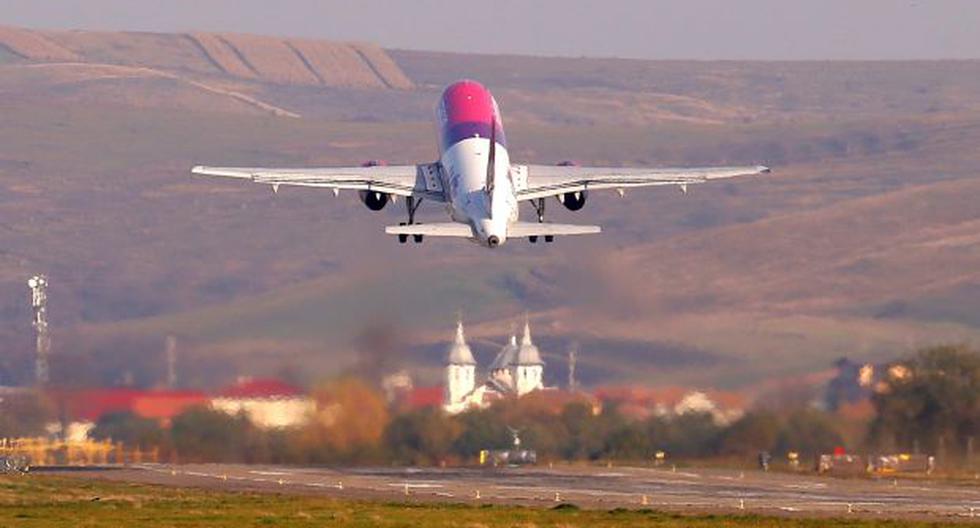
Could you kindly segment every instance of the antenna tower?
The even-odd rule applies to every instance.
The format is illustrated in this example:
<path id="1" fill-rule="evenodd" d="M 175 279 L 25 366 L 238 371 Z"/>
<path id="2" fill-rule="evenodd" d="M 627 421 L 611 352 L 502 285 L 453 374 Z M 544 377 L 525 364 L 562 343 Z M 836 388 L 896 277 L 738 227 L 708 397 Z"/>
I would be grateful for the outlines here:
<path id="1" fill-rule="evenodd" d="M 45 385 L 50 381 L 49 374 L 49 359 L 51 344 L 48 326 L 46 306 L 48 301 L 46 291 L 48 284 L 48 279 L 44 274 L 32 276 L 28 281 L 28 285 L 32 291 L 33 325 L 36 335 L 35 379 L 36 385 Z"/>

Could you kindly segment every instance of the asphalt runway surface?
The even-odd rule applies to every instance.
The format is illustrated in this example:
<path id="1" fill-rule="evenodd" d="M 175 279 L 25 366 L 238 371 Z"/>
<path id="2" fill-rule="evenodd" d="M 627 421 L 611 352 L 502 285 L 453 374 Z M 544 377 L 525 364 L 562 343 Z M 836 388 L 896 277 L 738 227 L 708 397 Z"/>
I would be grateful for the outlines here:
<path id="1" fill-rule="evenodd" d="M 240 491 L 311 494 L 342 498 L 418 502 L 494 503 L 551 507 L 558 503 L 572 503 L 583 508 L 648 508 L 668 511 L 710 513 L 748 512 L 806 517 L 813 516 L 942 519 L 980 522 L 980 485 L 960 485 L 933 480 L 834 478 L 804 473 L 798 474 L 712 469 L 556 467 L 552 469 L 537 467 L 488 469 L 474 468 L 313 468 L 226 464 L 198 464 L 174 465 L 144 464 L 72 474 L 122 481 Z"/>

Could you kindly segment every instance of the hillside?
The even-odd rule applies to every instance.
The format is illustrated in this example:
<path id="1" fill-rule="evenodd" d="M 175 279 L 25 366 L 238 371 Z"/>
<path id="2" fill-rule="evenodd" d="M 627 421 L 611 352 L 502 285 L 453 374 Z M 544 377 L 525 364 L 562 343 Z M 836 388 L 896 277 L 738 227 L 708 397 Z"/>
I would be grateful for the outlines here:
<path id="1" fill-rule="evenodd" d="M 173 34 L 95 32 L 87 31 L 42 31 L 0 26 L 0 45 L 7 53 L 24 62 L 105 64 L 143 67 L 193 75 L 220 76 L 272 83 L 338 87 L 411 89 L 412 83 L 386 53 L 375 45 L 222 33 L 203 33 Z"/>
<path id="2" fill-rule="evenodd" d="M 241 374 L 289 373 L 309 382 L 383 357 L 432 377 L 457 310 L 470 320 L 477 355 L 486 362 L 523 310 L 530 310 L 554 382 L 561 382 L 566 350 L 579 346 L 581 374 L 587 382 L 660 381 L 740 388 L 822 372 L 839 355 L 885 359 L 939 341 L 978 339 L 980 190 L 980 62 L 847 63 L 667 62 L 479 56 L 386 50 L 371 45 L 217 33 L 167 34 L 38 31 L 0 27 L 0 242 L 1 385 L 29 378 L 31 339 L 24 278 L 40 270 L 50 274 L 57 374 L 66 382 L 114 382 L 128 370 L 144 385 L 160 379 L 163 335 L 179 335 L 186 384 L 202 384 Z M 378 157 L 397 164 L 435 157 L 431 115 L 441 84 L 460 77 L 478 78 L 493 90 L 501 106 L 514 160 L 548 163 L 571 158 L 586 165 L 768 163 L 776 170 L 773 176 L 693 187 L 687 195 L 668 189 L 592 195 L 580 214 L 549 204 L 551 220 L 602 224 L 604 235 L 535 246 L 514 243 L 492 253 L 448 240 L 401 247 L 381 231 L 402 217 L 400 206 L 371 214 L 351 195 L 287 188 L 274 196 L 265 188 L 192 179 L 186 169 L 197 163 L 257 165 L 355 164 Z M 422 206 L 423 222 L 444 218 L 439 206 Z M 380 345 L 365 336 L 387 336 Z"/>

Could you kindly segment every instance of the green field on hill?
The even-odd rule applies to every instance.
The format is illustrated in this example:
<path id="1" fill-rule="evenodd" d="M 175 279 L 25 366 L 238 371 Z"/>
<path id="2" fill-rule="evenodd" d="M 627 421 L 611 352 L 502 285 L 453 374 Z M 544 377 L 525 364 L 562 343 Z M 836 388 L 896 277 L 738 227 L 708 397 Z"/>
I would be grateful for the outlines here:
<path id="1" fill-rule="evenodd" d="M 344 500 L 322 497 L 220 492 L 183 488 L 171 488 L 34 475 L 0 477 L 0 526 L 52 527 L 57 526 L 152 526 L 208 527 L 283 526 L 293 527 L 320 526 L 342 527 L 379 526 L 471 526 L 475 527 L 512 526 L 534 527 L 541 526 L 579 527 L 634 526 L 666 527 L 737 526 L 785 527 L 800 526 L 897 527 L 928 526 L 932 523 L 859 519 L 805 519 L 751 515 L 684 515 L 646 510 L 582 510 L 570 505 L 553 509 L 519 507 L 428 504 L 406 504 Z"/>

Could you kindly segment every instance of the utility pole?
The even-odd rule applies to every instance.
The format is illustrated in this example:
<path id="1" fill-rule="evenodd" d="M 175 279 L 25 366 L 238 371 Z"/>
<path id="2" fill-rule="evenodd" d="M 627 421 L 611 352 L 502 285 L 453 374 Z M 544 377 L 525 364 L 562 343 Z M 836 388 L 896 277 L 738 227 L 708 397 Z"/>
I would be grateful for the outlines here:
<path id="1" fill-rule="evenodd" d="M 33 325 L 36 335 L 35 381 L 38 386 L 46 385 L 50 381 L 49 372 L 49 358 L 51 345 L 48 326 L 46 306 L 47 302 L 46 289 L 49 282 L 44 274 L 32 276 L 27 282 L 32 291 Z"/>
<path id="2" fill-rule="evenodd" d="M 568 390 L 573 393 L 577 388 L 577 383 L 575 377 L 577 359 L 578 347 L 577 343 L 573 343 L 568 352 Z"/>
<path id="3" fill-rule="evenodd" d="M 167 384 L 168 388 L 172 389 L 176 388 L 177 382 L 177 373 L 176 369 L 177 353 L 177 338 L 171 334 L 166 337 L 165 348 L 167 367 Z"/>

